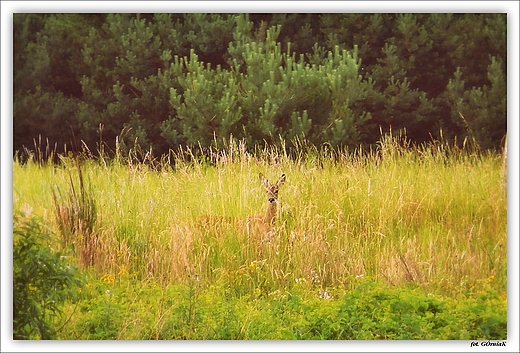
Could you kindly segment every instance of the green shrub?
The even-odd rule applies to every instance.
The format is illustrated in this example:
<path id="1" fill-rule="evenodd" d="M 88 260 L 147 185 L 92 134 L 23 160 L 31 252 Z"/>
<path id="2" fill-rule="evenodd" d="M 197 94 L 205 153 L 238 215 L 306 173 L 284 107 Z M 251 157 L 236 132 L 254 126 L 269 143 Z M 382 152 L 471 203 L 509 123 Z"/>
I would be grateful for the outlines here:
<path id="1" fill-rule="evenodd" d="M 76 268 L 60 253 L 53 250 L 48 241 L 50 231 L 36 218 L 25 219 L 21 214 L 16 214 L 14 219 L 13 242 L 13 338 L 17 340 L 32 339 L 52 339 L 56 337 L 56 325 L 62 314 L 62 305 L 69 298 L 76 298 L 78 292 L 76 287 L 80 287 L 82 282 Z"/>
<path id="2" fill-rule="evenodd" d="M 92 290 L 89 298 L 81 304 L 81 312 L 75 319 L 74 326 L 68 330 L 82 333 L 79 339 L 137 339 L 196 340 L 205 339 L 228 340 L 469 340 L 507 340 L 507 305 L 492 289 L 481 294 L 451 298 L 432 294 L 413 286 L 399 288 L 385 285 L 364 277 L 354 282 L 351 289 L 329 288 L 325 290 L 317 290 L 305 285 L 296 285 L 290 289 L 273 291 L 265 294 L 259 289 L 250 294 L 237 296 L 227 285 L 205 285 L 195 280 L 189 285 L 169 285 L 164 288 L 151 283 L 124 280 L 108 283 L 104 280 L 91 281 Z"/>

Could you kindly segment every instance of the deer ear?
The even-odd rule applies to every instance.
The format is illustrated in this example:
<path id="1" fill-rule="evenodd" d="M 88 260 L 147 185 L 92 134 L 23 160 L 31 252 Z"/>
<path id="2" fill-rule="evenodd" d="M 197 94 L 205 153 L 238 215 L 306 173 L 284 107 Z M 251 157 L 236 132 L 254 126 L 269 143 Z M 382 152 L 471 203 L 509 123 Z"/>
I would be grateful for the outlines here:
<path id="1" fill-rule="evenodd" d="M 259 177 L 262 183 L 265 187 L 268 187 L 269 186 L 269 182 L 262 173 L 259 173 Z"/>
<path id="2" fill-rule="evenodd" d="M 284 184 L 286 180 L 286 175 L 284 174 L 282 174 L 277 183 L 280 186 Z"/>

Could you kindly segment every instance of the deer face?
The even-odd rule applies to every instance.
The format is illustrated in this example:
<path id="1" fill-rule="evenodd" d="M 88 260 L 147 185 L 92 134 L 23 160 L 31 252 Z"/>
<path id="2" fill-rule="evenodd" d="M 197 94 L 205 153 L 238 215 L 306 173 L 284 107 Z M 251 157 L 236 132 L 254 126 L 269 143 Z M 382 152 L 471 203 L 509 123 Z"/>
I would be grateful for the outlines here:
<path id="1" fill-rule="evenodd" d="M 259 176 L 262 183 L 266 191 L 267 197 L 269 204 L 273 204 L 277 201 L 278 197 L 278 195 L 279 187 L 284 184 L 286 178 L 285 174 L 282 174 L 282 175 L 275 184 L 271 184 L 263 175 L 264 174 L 260 173 Z"/>

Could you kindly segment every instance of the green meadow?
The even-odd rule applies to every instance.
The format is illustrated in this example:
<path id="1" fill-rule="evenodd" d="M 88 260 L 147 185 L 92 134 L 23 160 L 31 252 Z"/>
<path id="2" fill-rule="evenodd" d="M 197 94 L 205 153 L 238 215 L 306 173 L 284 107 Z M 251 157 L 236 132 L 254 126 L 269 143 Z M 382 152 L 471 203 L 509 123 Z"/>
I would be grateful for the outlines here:
<path id="1" fill-rule="evenodd" d="M 160 160 L 134 150 L 127 156 L 84 158 L 60 157 L 60 164 L 13 160 L 14 249 L 21 247 L 21 238 L 31 232 L 39 252 L 63 261 L 61 269 L 75 269 L 55 291 L 66 293 L 48 307 L 44 298 L 53 282 L 37 275 L 23 277 L 36 259 L 14 255 L 15 294 L 34 306 L 40 322 L 26 319 L 15 309 L 15 338 L 92 339 L 148 340 L 152 339 L 325 340 L 474 340 L 507 339 L 507 192 L 502 155 L 467 147 L 459 148 L 442 142 L 413 146 L 395 137 L 383 136 L 376 149 L 348 151 L 294 141 L 289 148 L 270 146 L 249 151 L 242 142 L 230 140 L 224 149 L 179 150 Z M 287 181 L 280 187 L 276 221 L 267 231 L 248 232 L 244 226 L 249 216 L 264 215 L 268 203 L 259 176 L 261 172 L 273 183 L 285 172 Z"/>

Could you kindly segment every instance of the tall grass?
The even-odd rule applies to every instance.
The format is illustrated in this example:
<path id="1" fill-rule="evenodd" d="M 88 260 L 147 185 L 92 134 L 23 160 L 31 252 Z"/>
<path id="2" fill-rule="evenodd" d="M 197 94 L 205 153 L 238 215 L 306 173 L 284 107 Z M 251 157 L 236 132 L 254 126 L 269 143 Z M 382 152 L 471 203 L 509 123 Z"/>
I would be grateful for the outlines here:
<path id="1" fill-rule="evenodd" d="M 81 194 L 73 176 L 81 170 L 80 183 L 89 182 L 88 192 L 95 204 L 95 220 L 91 220 L 91 238 L 96 240 L 91 262 L 84 262 L 84 266 L 90 266 L 100 275 L 127 276 L 160 284 L 189 283 L 195 278 L 205 285 L 225 282 L 238 296 L 260 290 L 265 293 L 288 289 L 304 281 L 322 292 L 330 288 L 350 288 L 356 278 L 370 277 L 399 287 L 411 282 L 431 292 L 455 295 L 491 277 L 498 290 L 505 293 L 507 280 L 506 190 L 502 187 L 501 156 L 468 149 L 459 150 L 445 143 L 410 146 L 397 137 L 384 136 L 375 150 L 348 152 L 323 147 L 317 148 L 296 140 L 293 152 L 270 146 L 249 153 L 243 143 L 231 140 L 224 151 L 201 151 L 181 150 L 171 153 L 168 160 L 140 163 L 134 158 L 95 161 L 86 159 L 78 166 L 65 157 L 58 167 L 43 164 L 14 162 L 14 209 L 29 209 L 45 218 L 58 234 L 69 237 L 58 214 L 73 202 L 66 195 Z M 266 237 L 251 237 L 234 221 L 265 212 L 266 203 L 263 189 L 258 179 L 259 171 L 274 181 L 284 172 L 288 180 L 280 190 L 281 205 L 275 229 Z M 225 222 L 205 222 L 200 220 L 207 216 L 225 216 Z"/>

